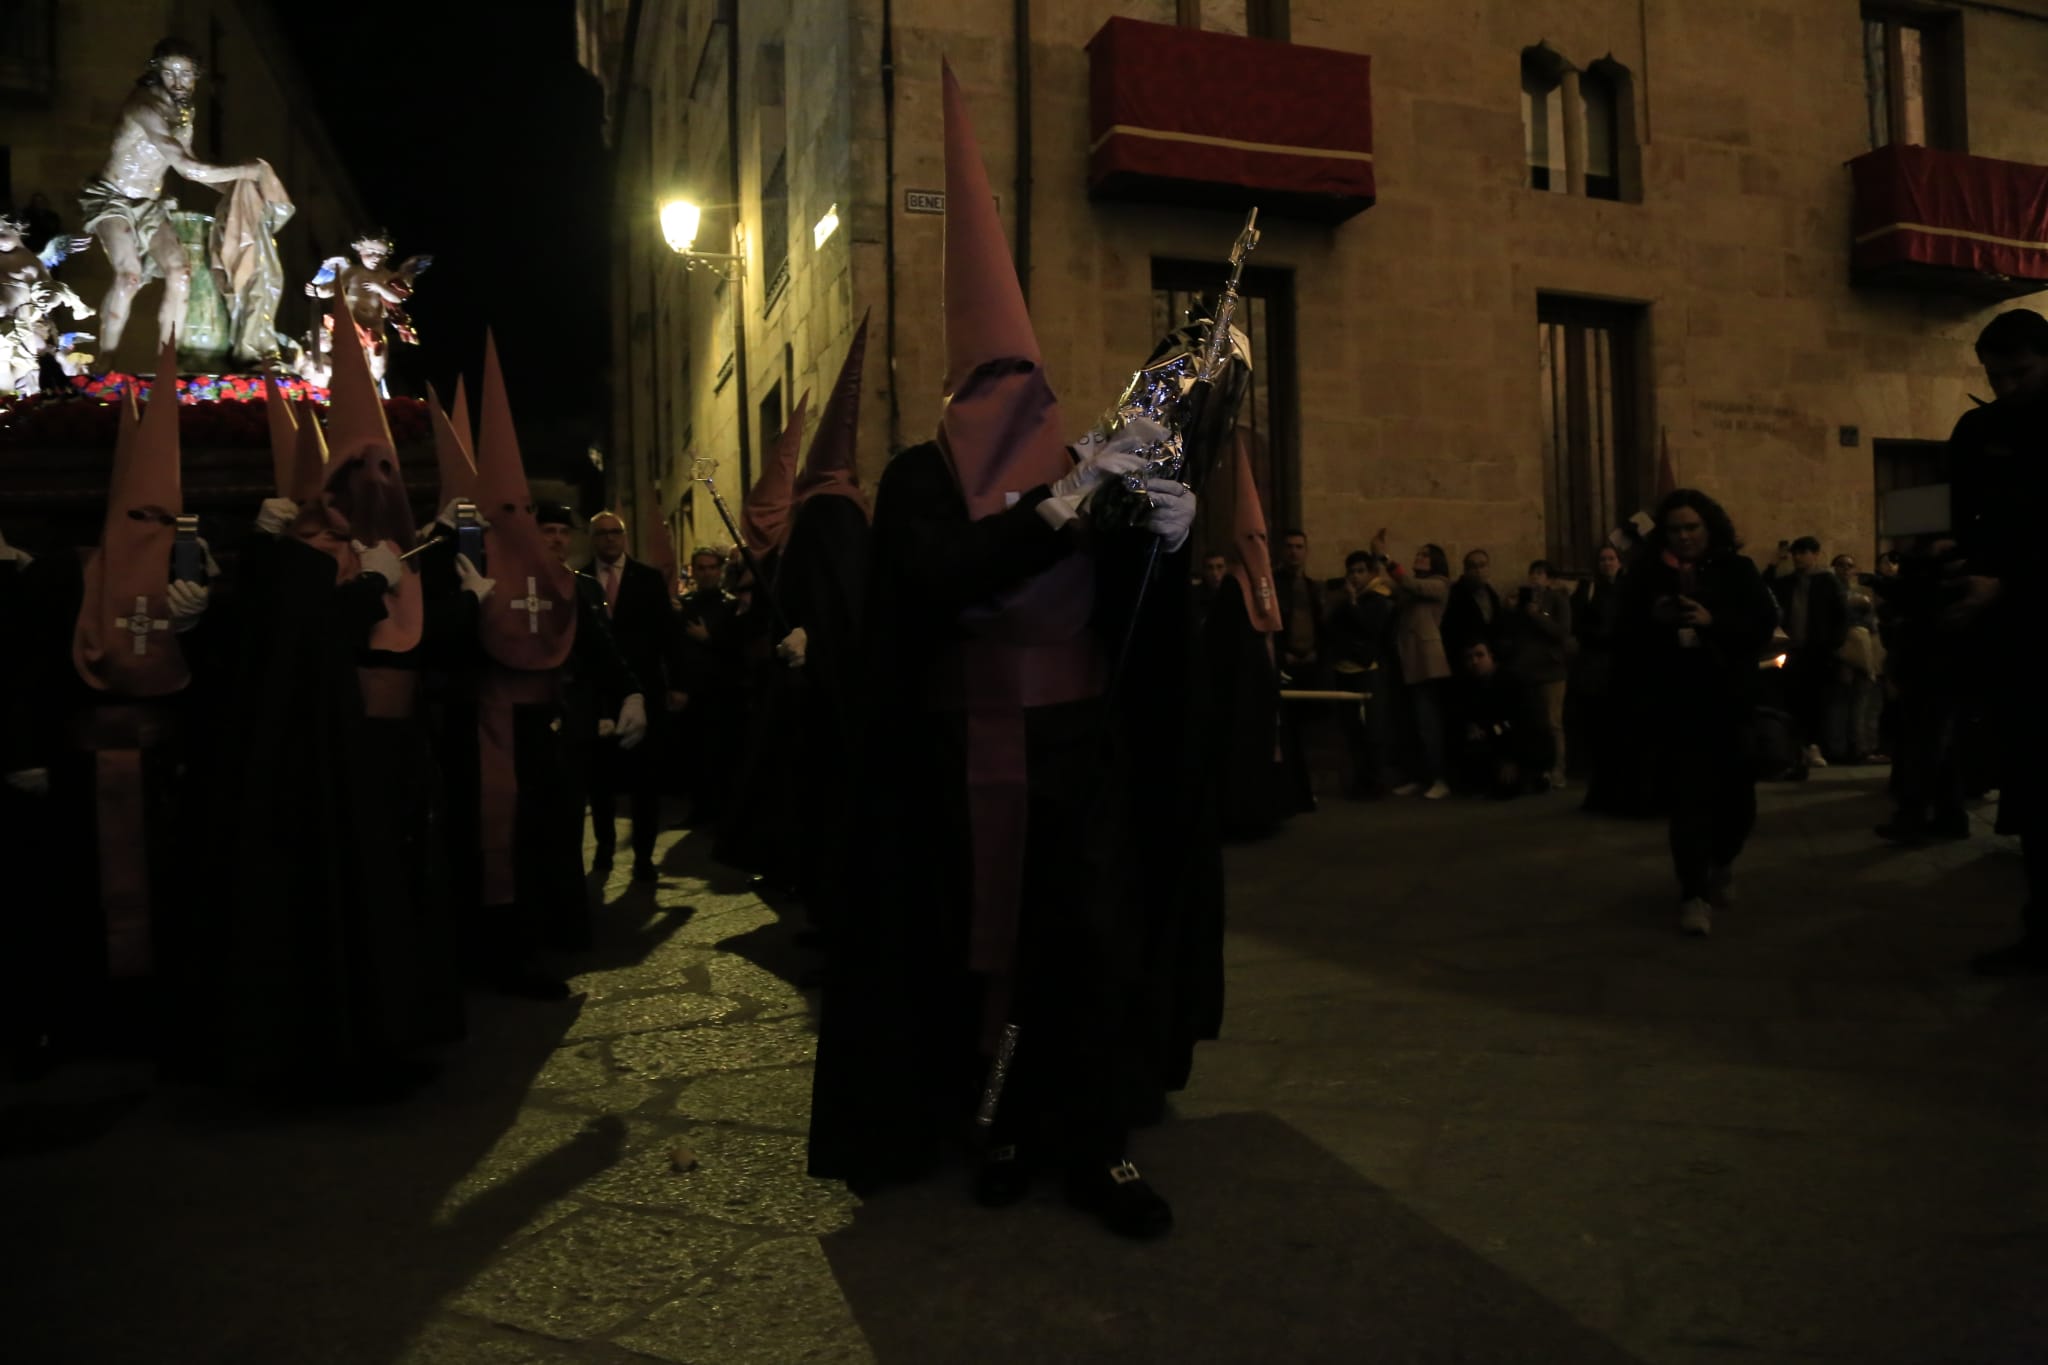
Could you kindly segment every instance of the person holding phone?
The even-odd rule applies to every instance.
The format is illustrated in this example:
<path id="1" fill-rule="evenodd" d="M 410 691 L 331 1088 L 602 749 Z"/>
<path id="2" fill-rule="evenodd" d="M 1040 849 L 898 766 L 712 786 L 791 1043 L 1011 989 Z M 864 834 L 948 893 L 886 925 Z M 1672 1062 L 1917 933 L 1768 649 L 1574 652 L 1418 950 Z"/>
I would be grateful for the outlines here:
<path id="1" fill-rule="evenodd" d="M 1691 936 L 1710 934 L 1714 911 L 1728 908 L 1733 869 L 1756 820 L 1755 774 L 1745 742 L 1757 698 L 1760 659 L 1777 625 L 1776 604 L 1753 562 L 1739 553 L 1734 525 L 1721 505 L 1701 491 L 1680 488 L 1662 499 L 1652 531 L 1638 552 L 1638 562 L 1623 579 L 1623 600 L 1617 641 L 1623 688 L 1634 693 L 1647 731 L 1642 735 L 1670 810 L 1670 844 L 1680 892 L 1680 929 Z"/>

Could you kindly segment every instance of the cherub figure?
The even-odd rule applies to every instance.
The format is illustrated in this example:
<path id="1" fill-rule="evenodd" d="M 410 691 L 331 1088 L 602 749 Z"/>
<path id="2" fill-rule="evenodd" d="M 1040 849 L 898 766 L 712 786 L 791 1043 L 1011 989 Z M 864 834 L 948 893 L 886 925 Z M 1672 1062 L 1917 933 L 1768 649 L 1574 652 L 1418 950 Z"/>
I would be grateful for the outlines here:
<path id="1" fill-rule="evenodd" d="M 305 286 L 307 295 L 328 300 L 340 293 L 361 334 L 373 376 L 382 387 L 389 346 L 387 328 L 406 344 L 417 344 L 417 335 L 404 308 L 418 276 L 433 264 L 431 255 L 411 256 L 392 269 L 384 265 L 394 252 L 389 233 L 378 230 L 364 233 L 349 244 L 359 260 L 355 265 L 339 255 L 323 262 L 320 272 Z"/>
<path id="2" fill-rule="evenodd" d="M 95 312 L 69 286 L 56 280 L 49 272 L 69 254 L 90 244 L 88 239 L 57 236 L 39 254 L 25 244 L 26 225 L 12 216 L 0 214 L 0 395 L 39 393 L 39 357 L 54 352 L 67 373 L 78 373 L 91 358 L 71 351 L 75 341 L 92 339 L 89 332 L 58 332 L 49 318 L 59 308 L 68 309 L 74 318 L 90 317 Z"/>

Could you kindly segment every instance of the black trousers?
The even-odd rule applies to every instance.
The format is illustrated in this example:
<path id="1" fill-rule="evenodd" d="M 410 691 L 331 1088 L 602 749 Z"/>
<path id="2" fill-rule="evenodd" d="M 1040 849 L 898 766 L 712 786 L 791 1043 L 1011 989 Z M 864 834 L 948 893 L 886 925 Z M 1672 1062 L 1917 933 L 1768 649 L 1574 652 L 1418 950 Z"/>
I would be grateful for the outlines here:
<path id="1" fill-rule="evenodd" d="M 636 864 L 651 864 L 661 823 L 660 791 L 647 750 L 660 740 L 651 734 L 632 751 L 621 750 L 614 739 L 599 739 L 588 780 L 590 809 L 598 857 L 609 860 L 615 852 L 619 797 L 626 796 L 632 823 L 631 844 Z"/>
<path id="2" fill-rule="evenodd" d="M 1786 709 L 1793 717 L 1801 746 L 1818 746 L 1824 737 L 1827 705 L 1837 666 L 1833 656 L 1817 648 L 1803 647 L 1790 652 L 1784 672 Z"/>
<path id="3" fill-rule="evenodd" d="M 1665 749 L 1663 770 L 1670 813 L 1669 842 L 1682 899 L 1700 898 L 1708 889 L 1710 869 L 1733 866 L 1755 825 L 1757 812 L 1755 778 L 1740 733 L 1732 727 L 1725 731 L 1693 732 L 1677 738 Z"/>
<path id="4" fill-rule="evenodd" d="M 1895 782 L 1893 790 L 1901 816 L 1909 820 L 1961 816 L 1966 789 L 1961 745 L 1964 699 L 1952 689 L 1926 683 L 1908 688 L 1899 699 L 1899 729 L 1895 739 Z"/>

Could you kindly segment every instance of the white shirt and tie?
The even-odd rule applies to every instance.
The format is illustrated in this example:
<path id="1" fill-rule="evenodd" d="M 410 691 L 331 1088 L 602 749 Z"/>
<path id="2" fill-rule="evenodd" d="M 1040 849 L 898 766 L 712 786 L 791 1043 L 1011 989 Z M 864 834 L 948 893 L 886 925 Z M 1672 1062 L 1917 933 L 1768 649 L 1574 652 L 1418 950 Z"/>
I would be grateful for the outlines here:
<path id="1" fill-rule="evenodd" d="M 597 566 L 598 572 L 597 577 L 603 589 L 608 617 L 613 613 L 626 557 L 622 556 L 608 565 L 600 561 Z"/>

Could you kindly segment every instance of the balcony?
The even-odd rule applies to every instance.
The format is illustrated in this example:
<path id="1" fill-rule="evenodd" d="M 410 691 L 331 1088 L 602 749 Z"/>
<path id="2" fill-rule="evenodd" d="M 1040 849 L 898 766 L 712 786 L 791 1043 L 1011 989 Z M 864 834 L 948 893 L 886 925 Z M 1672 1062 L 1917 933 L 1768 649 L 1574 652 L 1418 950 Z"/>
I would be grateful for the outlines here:
<path id="1" fill-rule="evenodd" d="M 2048 168 L 1915 146 L 1892 145 L 1850 161 L 1854 188 L 1852 279 L 1856 284 L 1889 285 L 2002 301 L 2048 289 Z"/>
<path id="2" fill-rule="evenodd" d="M 1114 17 L 1090 41 L 1090 194 L 1099 199 L 1242 209 L 1256 205 L 1266 214 L 1333 224 L 1352 218 L 1375 202 L 1369 56 Z"/>

